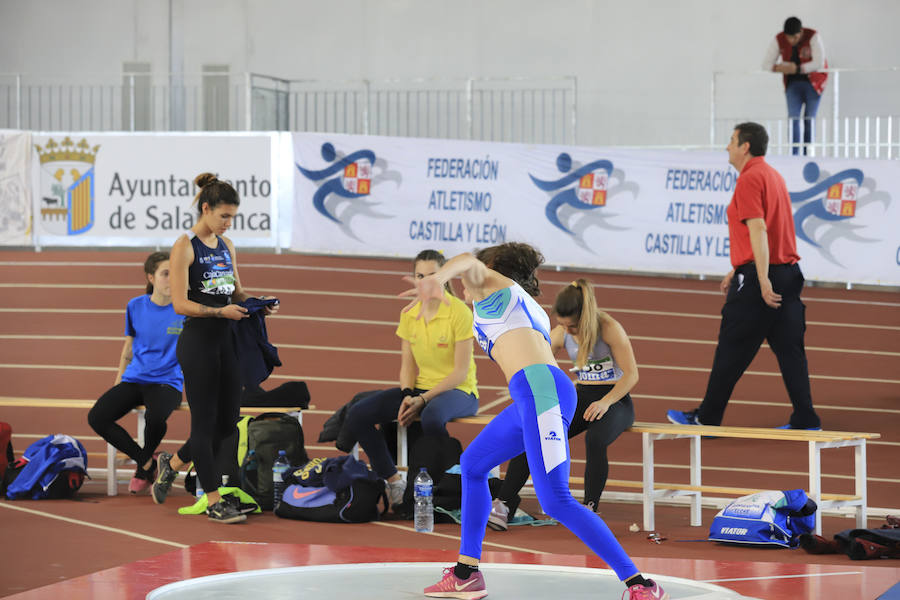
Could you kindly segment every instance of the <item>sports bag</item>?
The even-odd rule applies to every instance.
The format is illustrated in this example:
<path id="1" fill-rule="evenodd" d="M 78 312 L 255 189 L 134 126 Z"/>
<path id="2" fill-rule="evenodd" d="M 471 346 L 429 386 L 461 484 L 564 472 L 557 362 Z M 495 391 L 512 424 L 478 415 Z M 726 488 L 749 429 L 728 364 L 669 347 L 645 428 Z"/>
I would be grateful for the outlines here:
<path id="1" fill-rule="evenodd" d="M 799 536 L 814 529 L 816 504 L 813 500 L 809 499 L 802 489 L 783 491 L 764 491 L 739 498 L 720 511 L 710 525 L 709 540 L 737 544 L 768 545 L 783 547 L 796 547 L 799 543 Z"/>
<path id="2" fill-rule="evenodd" d="M 54 434 L 36 441 L 27 448 L 22 458 L 15 462 L 9 469 L 15 477 L 7 484 L 5 493 L 8 499 L 55 499 L 72 497 L 82 485 L 87 471 L 87 454 L 82 444 L 76 439 L 64 434 Z"/>
<path id="3" fill-rule="evenodd" d="M 359 523 L 379 520 L 387 511 L 388 503 L 383 480 L 356 479 L 344 490 L 336 492 L 327 487 L 307 487 L 294 484 L 287 487 L 281 503 L 275 511 L 276 515 L 283 518 L 311 521 Z M 383 509 L 379 509 L 379 502 L 383 505 Z"/>
<path id="4" fill-rule="evenodd" d="M 275 513 L 278 517 L 321 522 L 346 522 L 357 523 L 377 520 L 387 511 L 388 503 L 383 480 L 379 478 L 362 462 L 349 455 L 325 460 L 315 459 L 291 474 L 288 480 L 291 484 L 287 486 L 280 504 Z M 379 501 L 385 509 L 379 511 Z M 299 485 L 303 483 L 314 485 Z"/>
<path id="5" fill-rule="evenodd" d="M 273 412 L 261 414 L 255 417 L 242 416 L 236 426 L 237 432 L 223 440 L 216 458 L 217 466 L 222 475 L 228 477 L 228 485 L 239 486 L 254 498 L 263 510 L 272 510 L 273 500 L 272 466 L 279 450 L 285 450 L 291 465 L 303 465 L 309 460 L 304 444 L 303 430 L 297 418 L 289 414 Z M 194 493 L 195 481 L 191 478 L 185 480 L 185 489 L 190 493 Z M 254 450 L 255 461 L 248 461 L 249 450 Z"/>
<path id="6" fill-rule="evenodd" d="M 272 510 L 274 502 L 274 495 L 272 468 L 279 451 L 285 449 L 290 465 L 304 465 L 309 459 L 305 449 L 302 427 L 296 418 L 282 413 L 264 413 L 255 418 L 248 424 L 247 431 L 248 449 L 254 449 L 258 463 L 257 479 L 255 499 L 263 510 Z M 243 463 L 242 458 L 238 464 Z"/>

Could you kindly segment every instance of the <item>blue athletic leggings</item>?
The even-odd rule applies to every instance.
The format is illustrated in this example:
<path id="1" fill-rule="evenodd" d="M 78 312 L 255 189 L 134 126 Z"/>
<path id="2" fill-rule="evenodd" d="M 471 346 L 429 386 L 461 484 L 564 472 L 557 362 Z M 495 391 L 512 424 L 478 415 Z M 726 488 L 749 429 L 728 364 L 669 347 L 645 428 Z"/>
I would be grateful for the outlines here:
<path id="1" fill-rule="evenodd" d="M 483 540 L 492 502 L 488 484 L 488 473 L 493 468 L 525 451 L 536 494 L 545 513 L 562 523 L 608 564 L 622 581 L 638 574 L 638 570 L 602 519 L 572 497 L 568 484 L 570 465 L 567 431 L 577 403 L 575 388 L 566 374 L 557 367 L 545 364 L 534 364 L 516 373 L 510 380 L 509 389 L 513 402 L 490 422 L 465 450 L 461 458 L 462 482 L 462 525 L 460 554 L 480 560 Z"/>

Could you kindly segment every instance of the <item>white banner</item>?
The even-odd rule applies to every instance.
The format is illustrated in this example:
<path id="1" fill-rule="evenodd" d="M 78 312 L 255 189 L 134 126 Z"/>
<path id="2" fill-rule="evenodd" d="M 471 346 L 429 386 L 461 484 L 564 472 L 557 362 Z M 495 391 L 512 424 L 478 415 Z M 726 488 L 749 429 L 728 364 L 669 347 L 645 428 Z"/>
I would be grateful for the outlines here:
<path id="1" fill-rule="evenodd" d="M 211 172 L 234 185 L 241 199 L 240 208 L 228 235 L 242 246 L 274 246 L 276 239 L 273 218 L 271 135 L 200 134 L 175 134 L 151 135 L 84 133 L 51 133 L 33 135 L 34 154 L 32 163 L 36 241 L 38 245 L 170 246 L 179 234 L 193 226 L 198 212 L 192 203 L 197 191 L 192 181 L 200 172 Z"/>
<path id="2" fill-rule="evenodd" d="M 769 161 L 784 177 L 791 194 L 800 264 L 806 278 L 812 280 L 891 285 L 900 284 L 900 186 L 900 160 L 837 159 L 798 157 L 772 157 Z"/>
<path id="3" fill-rule="evenodd" d="M 31 216 L 32 218 L 29 161 L 31 147 L 31 133 L 23 131 L 0 130 L 0 245 L 30 245 L 32 241 L 31 228 Z"/>
<path id="4" fill-rule="evenodd" d="M 726 152 L 691 152 L 524 145 L 460 141 L 294 133 L 295 185 L 292 249 L 302 251 L 412 257 L 423 248 L 437 248 L 450 255 L 506 241 L 527 241 L 537 246 L 551 264 L 623 271 L 722 275 L 730 269 L 726 211 L 738 174 L 728 165 Z M 900 184 L 900 165 L 896 161 L 828 160 L 781 158 L 772 162 L 785 175 L 797 215 L 798 247 L 806 279 L 891 284 L 900 284 L 897 225 L 900 211 L 888 190 Z"/>

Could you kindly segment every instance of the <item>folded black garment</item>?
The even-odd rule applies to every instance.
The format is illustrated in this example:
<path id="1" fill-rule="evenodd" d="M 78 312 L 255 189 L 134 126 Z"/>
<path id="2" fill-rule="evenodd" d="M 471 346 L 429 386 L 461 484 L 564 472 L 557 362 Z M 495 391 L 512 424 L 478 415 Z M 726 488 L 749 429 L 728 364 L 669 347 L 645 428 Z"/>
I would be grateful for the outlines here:
<path id="1" fill-rule="evenodd" d="M 245 387 L 242 394 L 241 406 L 250 407 L 279 407 L 308 409 L 310 401 L 310 394 L 306 383 L 302 381 L 288 381 L 269 391 L 256 386 L 255 388 Z"/>

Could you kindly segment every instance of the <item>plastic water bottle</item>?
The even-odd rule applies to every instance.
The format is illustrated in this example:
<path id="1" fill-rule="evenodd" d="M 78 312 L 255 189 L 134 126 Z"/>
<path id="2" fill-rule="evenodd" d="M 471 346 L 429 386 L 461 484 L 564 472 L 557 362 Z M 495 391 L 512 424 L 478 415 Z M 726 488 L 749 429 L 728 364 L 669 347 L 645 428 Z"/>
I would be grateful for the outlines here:
<path id="1" fill-rule="evenodd" d="M 414 480 L 414 527 L 417 532 L 432 532 L 434 524 L 433 500 L 432 496 L 433 486 L 433 482 L 428 473 L 426 468 L 422 467 Z"/>
<path id="2" fill-rule="evenodd" d="M 274 497 L 273 510 L 280 506 L 283 496 L 285 488 L 285 475 L 290 469 L 290 465 L 285 450 L 280 450 L 277 457 L 274 462 L 272 470 L 273 474 L 273 487 Z"/>

